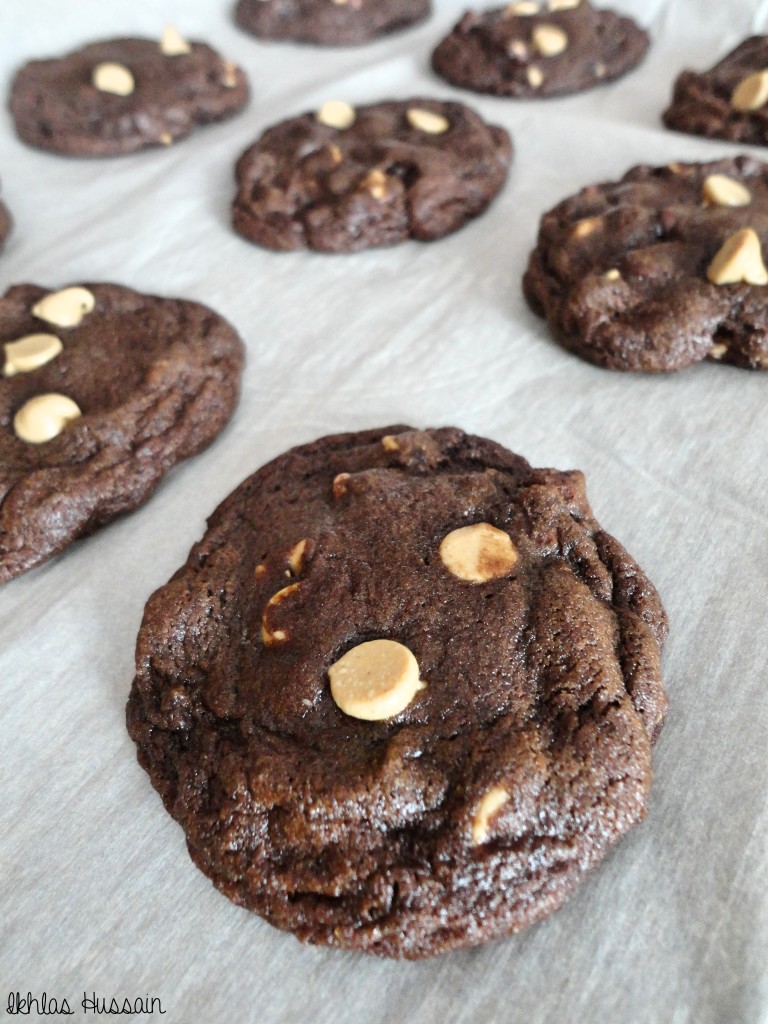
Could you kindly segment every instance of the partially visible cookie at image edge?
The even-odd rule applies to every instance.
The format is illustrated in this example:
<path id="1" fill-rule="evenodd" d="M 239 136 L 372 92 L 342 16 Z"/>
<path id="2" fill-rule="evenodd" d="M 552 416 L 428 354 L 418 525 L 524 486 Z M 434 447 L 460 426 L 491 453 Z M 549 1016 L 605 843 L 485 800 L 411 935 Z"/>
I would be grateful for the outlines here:
<path id="1" fill-rule="evenodd" d="M 704 360 L 727 363 L 753 370 L 768 370 L 768 297 L 765 246 L 768 242 L 768 165 L 747 156 L 699 164 L 673 163 L 662 167 L 638 166 L 618 181 L 591 185 L 557 205 L 542 218 L 538 239 L 522 284 L 531 309 L 546 319 L 558 342 L 585 359 L 606 368 L 657 372 L 677 370 Z"/>
<path id="2" fill-rule="evenodd" d="M 468 11 L 432 53 L 432 68 L 443 78 L 454 85 L 480 92 L 516 98 L 536 98 L 574 93 L 617 78 L 632 70 L 644 57 L 649 45 L 648 35 L 635 22 L 612 11 L 594 8 L 587 0 L 553 0 L 539 3 L 534 0 L 519 0 L 504 7 L 482 12 Z"/>
<path id="3" fill-rule="evenodd" d="M 325 45 L 353 45 L 366 43 L 379 37 L 408 27 L 425 19 L 431 12 L 431 0 L 239 0 L 235 9 L 236 20 L 240 27 L 259 38 Z"/>
<path id="4" fill-rule="evenodd" d="M 84 284 L 50 292 L 34 285 L 15 285 L 0 300 L 0 561 L 0 584 L 41 563 L 120 514 L 144 504 L 165 474 L 178 462 L 208 446 L 229 420 L 237 401 L 245 351 L 239 336 L 222 317 L 196 302 L 148 296 L 114 284 Z"/>
<path id="5" fill-rule="evenodd" d="M 663 115 L 663 121 L 668 128 L 687 133 L 753 145 L 768 145 L 768 35 L 750 37 L 740 44 L 711 69 L 705 72 L 683 71 L 676 80 L 671 103 Z"/>
<path id="6" fill-rule="evenodd" d="M 60 58 L 30 61 L 18 71 L 12 83 L 10 105 L 17 133 L 28 145 L 66 155 L 93 157 L 125 154 L 149 147 L 171 145 L 199 126 L 235 115 L 248 101 L 248 85 L 243 71 L 202 42 L 189 42 L 170 26 L 158 40 L 127 38 L 96 42 Z"/>
<path id="7" fill-rule="evenodd" d="M 504 128 L 486 123 L 477 113 L 460 103 L 416 98 L 354 107 L 344 101 L 330 100 L 316 110 L 271 126 L 239 159 L 236 169 L 238 187 L 233 206 L 233 225 L 240 234 L 259 245 L 281 250 L 309 248 L 327 252 L 347 252 L 414 239 L 428 241 L 445 236 L 485 210 L 504 185 L 512 156 L 512 145 Z"/>
<path id="8" fill-rule="evenodd" d="M 554 912 L 618 839 L 645 816 L 651 779 L 651 750 L 667 710 L 659 663 L 668 625 L 655 588 L 621 545 L 598 526 L 587 501 L 582 473 L 537 469 L 496 443 L 452 428 L 420 431 L 400 426 L 324 438 L 284 453 L 248 478 L 211 516 L 206 534 L 174 577 L 148 600 L 141 629 L 127 719 L 140 759 L 170 813 L 183 827 L 192 859 L 225 895 L 303 940 L 392 957 L 419 958 L 513 933 Z"/>

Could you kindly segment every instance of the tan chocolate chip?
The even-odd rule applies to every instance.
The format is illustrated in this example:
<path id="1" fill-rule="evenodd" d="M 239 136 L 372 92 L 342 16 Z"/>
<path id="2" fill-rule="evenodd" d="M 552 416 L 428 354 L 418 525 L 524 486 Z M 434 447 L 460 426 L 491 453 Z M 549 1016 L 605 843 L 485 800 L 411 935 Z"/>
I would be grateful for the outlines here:
<path id="1" fill-rule="evenodd" d="M 481 800 L 472 823 L 472 840 L 475 845 L 479 845 L 487 841 L 490 835 L 490 824 L 492 819 L 502 806 L 509 801 L 510 796 L 506 789 L 500 786 L 495 786 L 486 792 Z"/>
<path id="2" fill-rule="evenodd" d="M 566 50 L 568 46 L 568 35 L 556 25 L 540 24 L 535 27 L 532 33 L 533 43 L 537 51 L 543 56 L 548 57 L 557 56 Z"/>
<path id="3" fill-rule="evenodd" d="M 303 560 L 309 541 L 305 538 L 296 543 L 290 550 L 287 557 L 287 560 L 291 571 L 294 575 L 298 575 L 301 571 Z"/>
<path id="4" fill-rule="evenodd" d="M 419 678 L 419 666 L 412 652 L 397 641 L 381 639 L 365 642 L 351 649 L 328 670 L 332 696 L 338 707 L 349 716 L 368 721 L 384 720 L 400 713 L 426 685 Z"/>
<path id="5" fill-rule="evenodd" d="M 408 108 L 406 114 L 406 118 L 411 127 L 428 134 L 439 135 L 445 133 L 451 125 L 448 119 L 442 115 L 422 108 Z"/>
<path id="6" fill-rule="evenodd" d="M 385 199 L 389 193 L 388 180 L 387 175 L 379 169 L 374 168 L 368 174 L 362 183 L 363 188 L 367 190 L 374 199 L 381 200 Z"/>
<path id="7" fill-rule="evenodd" d="M 26 373 L 46 364 L 58 355 L 62 351 L 63 347 L 61 340 L 55 335 L 42 333 L 38 333 L 25 336 L 15 341 L 4 343 L 5 356 L 4 375 L 10 377 L 20 373 Z"/>
<path id="8" fill-rule="evenodd" d="M 543 84 L 544 79 L 544 75 L 540 68 L 536 65 L 532 65 L 527 68 L 526 75 L 529 83 L 532 88 L 537 89 Z"/>
<path id="9" fill-rule="evenodd" d="M 226 88 L 236 88 L 238 81 L 237 73 L 238 71 L 238 67 L 234 62 L 228 61 L 224 61 L 223 71 L 220 80 L 222 85 Z"/>
<path id="10" fill-rule="evenodd" d="M 738 231 L 726 240 L 708 267 L 707 277 L 711 283 L 718 285 L 730 284 L 743 282 L 754 285 L 764 285 L 768 283 L 768 273 L 763 261 L 760 238 L 752 228 L 746 228 Z"/>
<path id="11" fill-rule="evenodd" d="M 163 54 L 167 56 L 174 56 L 187 54 L 191 52 L 191 45 L 179 33 L 174 26 L 169 25 L 165 27 L 160 43 L 160 49 Z"/>
<path id="12" fill-rule="evenodd" d="M 616 268 L 611 268 L 603 275 L 604 279 L 608 281 L 617 281 L 621 279 L 621 272 Z"/>
<path id="13" fill-rule="evenodd" d="M 37 444 L 46 442 L 58 436 L 68 424 L 81 416 L 82 412 L 73 400 L 64 395 L 56 393 L 47 393 L 30 398 L 17 412 L 14 418 L 14 429 L 17 436 L 24 441 Z"/>
<path id="14" fill-rule="evenodd" d="M 522 40 L 514 39 L 507 44 L 507 52 L 509 56 L 522 60 L 526 60 L 529 54 L 528 46 Z"/>
<path id="15" fill-rule="evenodd" d="M 518 2 L 511 3 L 505 9 L 505 14 L 512 16 L 530 16 L 538 14 L 540 9 L 540 4 L 534 0 L 518 0 Z"/>
<path id="16" fill-rule="evenodd" d="M 714 174 L 707 177 L 703 183 L 702 194 L 704 201 L 712 205 L 731 207 L 741 207 L 749 205 L 752 200 L 752 193 L 739 181 L 723 174 Z"/>
<path id="17" fill-rule="evenodd" d="M 577 8 L 580 6 L 581 0 L 548 0 L 548 9 L 553 12 L 569 10 Z"/>
<path id="18" fill-rule="evenodd" d="M 381 444 L 385 451 L 394 452 L 400 450 L 400 446 L 396 436 L 394 435 L 386 435 L 381 438 Z"/>
<path id="19" fill-rule="evenodd" d="M 84 288 L 77 286 L 50 293 L 33 306 L 31 311 L 33 316 L 59 327 L 71 327 L 79 325 L 84 316 L 92 312 L 95 306 L 95 297 L 91 292 Z"/>
<path id="20" fill-rule="evenodd" d="M 509 574 L 520 557 L 508 534 L 484 522 L 450 531 L 443 539 L 439 548 L 440 557 L 447 570 L 460 579 L 473 582 L 486 582 Z"/>
<path id="21" fill-rule="evenodd" d="M 590 217 L 579 220 L 575 223 L 571 232 L 572 237 L 577 238 L 582 238 L 587 237 L 595 232 L 600 226 L 602 222 L 601 218 L 597 217 Z"/>
<path id="22" fill-rule="evenodd" d="M 273 629 L 268 622 L 270 610 L 280 605 L 294 593 L 295 593 L 302 584 L 298 582 L 281 589 L 270 598 L 266 604 L 262 616 L 262 639 L 265 645 L 269 646 L 285 642 L 288 638 L 287 632 L 281 629 Z"/>
<path id="23" fill-rule="evenodd" d="M 332 485 L 333 496 L 336 498 L 342 498 L 347 492 L 347 483 L 350 478 L 350 473 L 339 473 L 334 479 Z"/>
<path id="24" fill-rule="evenodd" d="M 324 102 L 316 114 L 317 121 L 325 125 L 340 130 L 348 129 L 354 123 L 356 116 L 354 108 L 344 101 L 336 100 L 329 100 Z"/>
<path id="25" fill-rule="evenodd" d="M 115 62 L 104 62 L 99 64 L 93 69 L 92 82 L 97 90 L 120 96 L 126 96 L 132 94 L 135 88 L 134 78 L 130 70 L 122 64 Z"/>
<path id="26" fill-rule="evenodd" d="M 738 111 L 746 112 L 761 109 L 768 101 L 768 70 L 762 70 L 748 76 L 739 83 L 734 90 L 731 97 L 731 106 Z"/>

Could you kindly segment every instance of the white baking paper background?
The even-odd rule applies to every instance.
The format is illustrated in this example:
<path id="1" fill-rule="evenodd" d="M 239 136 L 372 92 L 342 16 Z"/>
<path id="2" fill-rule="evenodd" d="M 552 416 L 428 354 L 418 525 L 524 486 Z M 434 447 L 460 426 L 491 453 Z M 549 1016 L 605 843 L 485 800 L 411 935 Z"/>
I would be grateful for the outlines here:
<path id="1" fill-rule="evenodd" d="M 23 60 L 61 54 L 90 40 L 130 34 L 157 36 L 168 21 L 193 38 L 206 39 L 248 70 L 253 98 L 245 113 L 167 149 L 99 161 L 63 158 L 26 148 L 15 138 L 7 110 L 0 115 L 0 177 L 16 225 L 0 261 L 0 286 L 31 280 L 51 287 L 97 279 L 208 303 L 235 323 L 249 348 L 241 402 L 231 425 L 207 452 L 172 471 L 148 505 L 0 591 L 0 1013 L 9 1020 L 8 993 L 68 999 L 76 1020 L 109 1018 L 81 1011 L 83 992 L 111 999 L 158 997 L 165 1012 L 136 1020 L 313 1024 L 646 1024 L 754 1024 L 768 1020 L 768 777 L 766 693 L 766 578 L 768 574 L 768 377 L 714 364 L 657 377 L 611 373 L 591 366 L 559 349 L 522 300 L 520 280 L 542 211 L 592 181 L 615 179 L 636 163 L 717 158 L 744 149 L 667 132 L 658 119 L 681 67 L 708 67 L 747 34 L 768 30 L 768 3 L 740 0 L 615 0 L 652 32 L 653 46 L 643 66 L 620 82 L 567 99 L 519 103 L 454 90 L 429 72 L 428 52 L 459 16 L 464 0 L 438 0 L 435 16 L 416 29 L 359 49 L 330 49 L 259 43 L 234 27 L 228 0 L 0 0 L 0 62 L 4 89 Z M 598 520 L 626 545 L 659 588 L 672 624 L 663 664 L 672 708 L 657 751 L 650 813 L 556 916 L 522 935 L 420 963 L 396 963 L 301 945 L 220 896 L 188 858 L 181 829 L 169 818 L 138 764 L 123 721 L 144 601 L 183 561 L 213 508 L 245 475 L 290 446 L 324 434 L 398 422 L 423 426 L 452 424 L 493 437 L 538 465 L 583 469 Z M 272 253 L 247 244 L 228 227 L 235 158 L 271 123 L 338 97 L 357 103 L 416 95 L 462 99 L 511 131 L 517 154 L 505 190 L 486 214 L 447 240 L 345 256 Z"/>

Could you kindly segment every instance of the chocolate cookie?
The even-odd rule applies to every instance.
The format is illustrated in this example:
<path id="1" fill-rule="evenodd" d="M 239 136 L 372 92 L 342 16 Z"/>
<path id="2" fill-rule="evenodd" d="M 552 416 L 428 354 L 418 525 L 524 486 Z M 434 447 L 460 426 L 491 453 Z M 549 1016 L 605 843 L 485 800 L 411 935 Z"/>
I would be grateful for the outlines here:
<path id="1" fill-rule="evenodd" d="M 243 29 L 262 39 L 284 40 L 329 45 L 352 45 L 365 43 L 380 36 L 406 28 L 425 19 L 431 12 L 430 0 L 239 0 L 235 10 L 236 21 Z"/>
<path id="2" fill-rule="evenodd" d="M 29 62 L 18 71 L 12 86 L 10 105 L 18 136 L 30 145 L 68 155 L 83 156 L 109 156 L 133 152 L 147 147 L 170 144 L 190 133 L 196 126 L 228 118 L 244 107 L 249 94 L 244 72 L 203 43 L 189 43 L 169 27 L 159 41 L 130 38 L 95 43 L 62 58 Z"/>
<path id="3" fill-rule="evenodd" d="M 621 181 L 589 186 L 561 203 L 542 218 L 537 247 L 532 253 L 522 286 L 533 311 L 546 318 L 557 339 L 567 348 L 593 363 L 616 370 L 673 371 L 706 359 L 758 370 L 768 368 L 768 274 L 763 261 L 762 246 L 768 239 L 768 165 L 746 157 L 703 164 L 677 164 L 656 168 L 641 166 L 630 171 Z"/>
<path id="4" fill-rule="evenodd" d="M 4 356 L 0 388 L 0 584 L 43 562 L 75 540 L 146 501 L 162 478 L 174 464 L 205 447 L 223 429 L 237 401 L 244 349 L 236 332 L 218 315 L 198 303 L 147 296 L 112 284 L 87 284 L 52 293 L 31 284 L 12 287 L 0 301 L 0 340 Z"/>
<path id="5" fill-rule="evenodd" d="M 267 130 L 241 157 L 236 168 L 238 188 L 233 207 L 234 229 L 253 242 L 273 249 L 288 250 L 307 247 L 328 252 L 348 252 L 415 239 L 428 242 L 454 231 L 484 210 L 504 184 L 513 152 L 508 134 L 500 127 L 486 124 L 475 112 L 459 103 L 416 99 L 379 103 L 355 109 L 341 101 L 328 101 L 318 111 L 287 120 Z"/>
<path id="6" fill-rule="evenodd" d="M 532 98 L 573 93 L 622 76 L 635 67 L 643 59 L 649 44 L 649 36 L 631 20 L 608 10 L 596 9 L 586 0 L 551 0 L 546 3 L 521 0 L 506 7 L 481 13 L 467 12 L 432 54 L 432 67 L 441 77 L 458 86 L 480 92 L 519 98 Z"/>
<path id="7" fill-rule="evenodd" d="M 618 542 L 599 528 L 586 501 L 582 474 L 537 469 L 493 442 L 452 430 L 390 429 L 328 437 L 282 455 L 246 480 L 212 515 L 205 536 L 170 582 L 153 595 L 145 610 L 126 720 L 142 763 L 170 813 L 184 828 L 192 858 L 224 894 L 305 940 L 388 956 L 416 958 L 515 932 L 553 912 L 620 836 L 645 816 L 651 778 L 651 751 L 667 707 L 658 665 L 667 622 L 655 589 Z"/>
<path id="8" fill-rule="evenodd" d="M 700 73 L 689 70 L 683 71 L 675 82 L 671 106 L 663 113 L 664 124 L 669 128 L 692 134 L 756 145 L 768 145 L 768 39 L 768 35 L 752 37 L 744 41 L 709 71 Z"/>

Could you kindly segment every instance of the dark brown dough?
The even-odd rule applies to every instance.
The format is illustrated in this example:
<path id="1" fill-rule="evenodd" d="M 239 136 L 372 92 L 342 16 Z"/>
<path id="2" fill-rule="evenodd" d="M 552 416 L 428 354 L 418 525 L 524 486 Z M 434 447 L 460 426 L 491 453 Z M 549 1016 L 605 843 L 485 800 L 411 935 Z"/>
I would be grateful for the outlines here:
<path id="1" fill-rule="evenodd" d="M 709 71 L 699 73 L 689 70 L 683 71 L 676 80 L 671 105 L 663 114 L 663 121 L 668 128 L 687 133 L 755 145 L 768 145 L 768 106 L 764 105 L 755 111 L 739 111 L 730 104 L 734 90 L 747 77 L 768 68 L 768 35 L 750 37 L 744 41 Z"/>
<path id="2" fill-rule="evenodd" d="M 583 0 L 576 8 L 550 11 L 544 2 L 537 13 L 523 16 L 514 14 L 506 7 L 480 13 L 469 10 L 432 53 L 432 67 L 441 77 L 458 86 L 480 92 L 517 98 L 531 98 L 562 95 L 580 91 L 622 76 L 634 68 L 644 57 L 649 45 L 648 35 L 631 20 L 608 10 L 595 9 L 587 0 Z M 567 47 L 559 54 L 547 56 L 537 48 L 533 34 L 543 26 L 552 26 L 567 36 Z"/>
<path id="3" fill-rule="evenodd" d="M 659 372 L 677 370 L 706 359 L 758 370 L 768 369 L 768 288 L 745 283 L 716 285 L 709 282 L 706 271 L 725 240 L 742 228 L 753 227 L 765 245 L 768 240 L 768 165 L 744 156 L 705 164 L 674 164 L 657 168 L 640 165 L 619 181 L 590 186 L 564 201 L 543 217 L 537 243 L 522 284 L 531 309 L 545 318 L 561 344 L 589 361 L 611 369 Z M 739 208 L 706 204 L 701 195 L 706 177 L 720 173 L 743 183 L 753 195 L 750 204 Z"/>
<path id="4" fill-rule="evenodd" d="M 328 45 L 352 45 L 366 43 L 380 36 L 406 28 L 423 20 L 431 13 L 430 0 L 337 0 L 238 0 L 235 11 L 236 22 L 244 29 L 258 38 Z"/>
<path id="5" fill-rule="evenodd" d="M 96 307 L 76 327 L 60 328 L 33 317 L 31 308 L 48 290 L 32 285 L 15 285 L 0 300 L 0 345 L 34 333 L 53 333 L 64 343 L 61 353 L 40 368 L 0 379 L 0 584 L 43 562 L 73 542 L 148 499 L 161 479 L 176 463 L 208 446 L 226 424 L 237 402 L 244 355 L 243 344 L 229 323 L 208 308 L 193 302 L 153 297 L 111 284 L 85 284 L 96 298 Z M 17 438 L 13 424 L 15 414 L 31 397 L 48 393 L 63 394 L 76 402 L 83 414 L 53 439 L 40 445 Z"/>
<path id="6" fill-rule="evenodd" d="M 193 860 L 228 897 L 305 940 L 392 957 L 418 958 L 515 932 L 554 911 L 620 836 L 644 817 L 651 780 L 651 751 L 667 707 L 658 664 L 666 632 L 666 616 L 652 584 L 618 542 L 600 529 L 589 508 L 582 473 L 536 469 L 498 444 L 451 428 L 423 431 L 394 428 L 327 437 L 278 457 L 245 481 L 211 516 L 206 534 L 180 570 L 147 603 L 137 647 L 137 671 L 127 709 L 128 727 L 142 763 L 172 816 L 183 826 Z M 426 686 L 401 713 L 384 721 L 365 721 L 343 714 L 329 692 L 328 668 L 351 647 L 385 637 L 412 650 Z M 448 531 L 484 521 L 507 533 L 520 553 L 512 573 L 485 583 L 467 583 L 445 569 L 438 547 Z M 479 803 L 496 786 L 510 794 L 481 842 L 472 835 Z M 303 557 L 291 565 L 290 554 L 303 539 Z M 284 601 L 266 608 L 268 600 L 288 586 Z"/>
<path id="7" fill-rule="evenodd" d="M 238 189 L 233 208 L 233 225 L 240 234 L 259 245 L 282 250 L 310 248 L 328 252 L 347 252 L 401 242 L 413 238 L 427 242 L 459 229 L 467 220 L 483 212 L 505 183 L 512 154 L 511 140 L 503 128 L 486 124 L 474 111 L 461 104 L 418 98 L 385 102 L 357 108 L 353 125 L 343 130 L 321 123 L 313 112 L 276 124 L 242 155 L 236 166 Z M 420 130 L 409 123 L 408 110 L 424 110 L 446 118 L 449 128 L 439 135 Z"/>
<path id="8" fill-rule="evenodd" d="M 29 62 L 18 71 L 12 86 L 10 106 L 18 136 L 29 145 L 67 155 L 95 157 L 125 154 L 149 147 L 169 144 L 189 134 L 195 127 L 231 117 L 247 103 L 248 87 L 244 73 L 203 43 L 191 43 L 191 53 L 168 56 L 161 51 L 159 41 L 128 38 L 94 43 L 62 58 Z M 92 79 L 94 69 L 101 63 L 118 63 L 126 66 L 134 77 L 135 90 L 125 97 L 96 89 Z"/>

